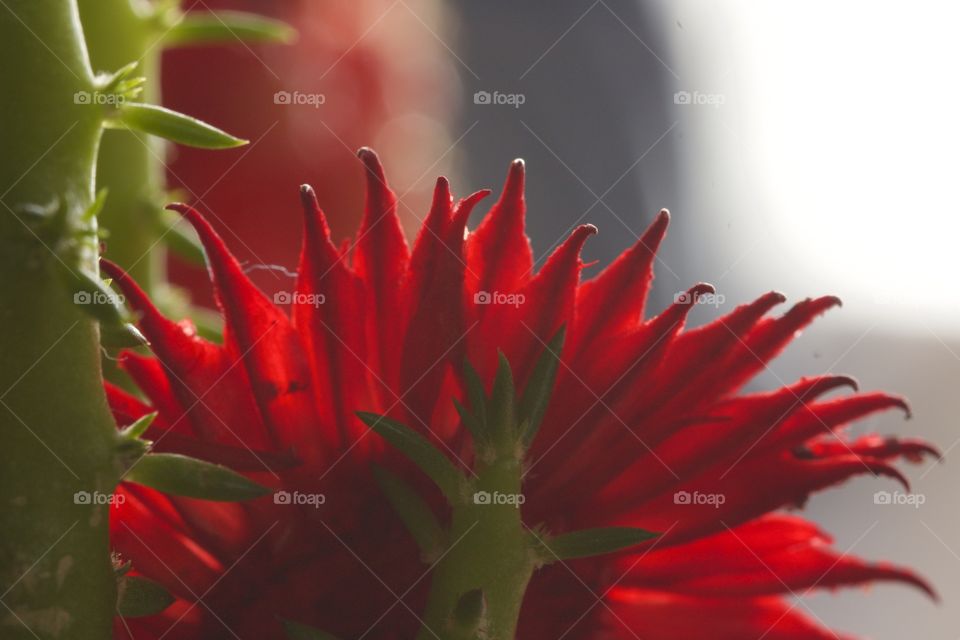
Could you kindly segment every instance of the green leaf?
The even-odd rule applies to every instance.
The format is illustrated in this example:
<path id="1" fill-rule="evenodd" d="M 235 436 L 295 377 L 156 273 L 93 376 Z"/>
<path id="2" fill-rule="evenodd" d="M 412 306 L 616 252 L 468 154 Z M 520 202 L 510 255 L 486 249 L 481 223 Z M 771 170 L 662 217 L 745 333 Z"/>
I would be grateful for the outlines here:
<path id="1" fill-rule="evenodd" d="M 541 557 L 547 563 L 563 560 L 601 555 L 621 550 L 641 543 L 660 535 L 643 529 L 628 527 L 609 527 L 603 528 L 588 529 L 560 535 L 542 542 Z"/>
<path id="2" fill-rule="evenodd" d="M 459 599 L 453 613 L 452 619 L 454 627 L 462 637 L 468 637 L 472 638 L 482 625 L 486 616 L 487 604 L 483 590 L 478 588 L 464 593 Z"/>
<path id="3" fill-rule="evenodd" d="M 123 323 L 118 325 L 101 325 L 100 330 L 100 342 L 102 346 L 109 348 L 132 348 L 144 346 L 149 346 L 149 342 L 146 338 L 134 324 L 130 323 Z"/>
<path id="4" fill-rule="evenodd" d="M 494 382 L 489 405 L 488 419 L 491 431 L 494 435 L 494 439 L 499 441 L 502 437 L 512 433 L 515 408 L 515 392 L 513 376 L 509 362 L 504 354 L 498 351 L 499 362 Z"/>
<path id="5" fill-rule="evenodd" d="M 413 536 L 425 560 L 435 559 L 442 550 L 444 536 L 443 531 L 436 517 L 424 500 L 417 494 L 415 490 L 398 477 L 385 469 L 374 465 L 372 474 L 392 506 Z"/>
<path id="6" fill-rule="evenodd" d="M 281 620 L 288 640 L 338 640 L 336 637 L 306 625 L 286 620 Z"/>
<path id="7" fill-rule="evenodd" d="M 132 466 L 124 480 L 144 485 L 165 493 L 214 501 L 237 501 L 253 499 L 268 494 L 271 490 L 250 480 L 226 467 L 177 454 L 163 453 L 153 453 L 145 456 Z"/>
<path id="8" fill-rule="evenodd" d="M 213 126 L 194 118 L 159 106 L 140 103 L 124 102 L 118 106 L 116 118 L 120 125 L 130 129 L 158 136 L 182 144 L 195 147 L 211 149 L 225 149 L 246 145 L 248 141 L 233 136 Z"/>
<path id="9" fill-rule="evenodd" d="M 166 34 L 164 41 L 167 46 L 180 46 L 203 45 L 234 42 L 257 43 L 261 42 L 278 43 L 290 43 L 296 39 L 297 33 L 295 29 L 284 22 L 250 13 L 235 11 L 220 11 L 216 12 L 190 12 Z"/>
<path id="10" fill-rule="evenodd" d="M 400 423 L 387 417 L 365 412 L 358 412 L 357 416 L 368 426 L 413 461 L 441 490 L 450 502 L 456 503 L 462 498 L 465 479 L 461 473 L 447 457 L 422 436 Z"/>
<path id="11" fill-rule="evenodd" d="M 140 438 L 154 421 L 158 415 L 158 411 L 142 416 L 120 431 L 121 435 L 127 438 L 134 439 Z"/>
<path id="12" fill-rule="evenodd" d="M 561 328 L 546 346 L 531 373 L 518 407 L 518 422 L 524 425 L 522 439 L 525 446 L 530 446 L 539 428 L 552 394 L 565 335 L 565 326 Z"/>
<path id="13" fill-rule="evenodd" d="M 145 578 L 133 576 L 124 576 L 118 582 L 118 592 L 117 611 L 121 617 L 130 618 L 148 616 L 160 613 L 176 600 L 167 591 L 163 586 L 151 580 Z"/>

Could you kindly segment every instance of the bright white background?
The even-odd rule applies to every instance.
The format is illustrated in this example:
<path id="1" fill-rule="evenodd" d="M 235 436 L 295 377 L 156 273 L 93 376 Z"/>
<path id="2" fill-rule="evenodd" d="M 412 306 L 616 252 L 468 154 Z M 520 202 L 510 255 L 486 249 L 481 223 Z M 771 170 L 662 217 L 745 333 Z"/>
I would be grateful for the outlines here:
<path id="1" fill-rule="evenodd" d="M 874 505 L 875 489 L 895 490 L 890 481 L 866 479 L 813 498 L 807 512 L 836 535 L 838 548 L 872 559 L 890 559 L 916 568 L 933 582 L 945 601 L 938 606 L 904 586 L 880 586 L 865 594 L 820 595 L 808 600 L 811 611 L 833 627 L 877 639 L 960 638 L 960 445 L 960 311 L 957 192 L 960 146 L 959 4 L 944 2 L 662 2 L 664 27 L 673 34 L 668 63 L 676 75 L 676 89 L 720 96 L 721 105 L 676 105 L 679 146 L 686 187 L 678 208 L 666 260 L 682 279 L 712 280 L 730 301 L 739 301 L 775 287 L 794 299 L 831 292 L 843 297 L 845 308 L 831 312 L 779 359 L 760 383 L 770 385 L 826 370 L 856 375 L 865 389 L 886 389 L 909 397 L 916 417 L 907 423 L 893 413 L 858 426 L 858 430 L 924 435 L 947 452 L 946 463 L 910 467 L 909 475 L 927 502 L 920 508 Z"/>

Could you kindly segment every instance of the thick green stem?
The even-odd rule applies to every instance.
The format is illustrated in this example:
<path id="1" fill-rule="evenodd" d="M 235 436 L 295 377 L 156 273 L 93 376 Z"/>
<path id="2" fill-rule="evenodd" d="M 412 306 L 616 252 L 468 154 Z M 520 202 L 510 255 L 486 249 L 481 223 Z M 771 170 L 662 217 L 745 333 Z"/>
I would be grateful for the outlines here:
<path id="1" fill-rule="evenodd" d="M 474 484 L 475 494 L 467 497 L 465 503 L 454 505 L 447 552 L 434 569 L 431 591 L 425 616 L 425 625 L 418 636 L 419 640 L 433 639 L 437 635 L 445 639 L 459 639 L 463 634 L 455 629 L 451 616 L 460 598 L 476 588 L 483 591 L 487 605 L 483 627 L 489 640 L 513 640 L 524 594 L 536 565 L 536 557 L 530 535 L 523 526 L 518 502 L 522 501 L 521 486 L 522 468 L 518 455 L 499 456 L 488 466 L 479 468 Z"/>
<path id="2" fill-rule="evenodd" d="M 159 242 L 159 218 L 163 203 L 165 176 L 163 162 L 165 142 L 159 138 L 129 131 L 111 131 L 104 134 L 99 155 L 97 174 L 97 188 L 108 188 L 109 196 L 99 216 L 100 225 L 109 232 L 106 242 L 110 259 L 123 267 L 149 292 L 154 293 L 166 282 L 164 248 Z M 81 18 L 89 46 L 92 65 L 97 72 L 112 72 L 133 61 L 140 62 L 136 74 L 146 78 L 141 102 L 160 104 L 160 58 L 163 48 L 158 42 L 163 34 L 162 25 L 154 18 L 139 11 L 130 0 L 79 0 Z"/>
<path id="3" fill-rule="evenodd" d="M 93 199 L 94 171 L 102 118 L 99 108 L 76 99 L 77 92 L 95 91 L 75 0 L 7 0 L 0 10 L 0 59 L 4 60 L 4 92 L 0 107 L 0 301 L 0 445 L 4 458 L 0 471 L 0 580 L 4 590 L 0 612 L 0 635 L 4 638 L 109 639 L 115 604 L 115 581 L 109 555 L 107 506 L 99 503 L 110 494 L 118 477 L 114 460 L 116 433 L 102 390 L 97 324 L 76 305 L 58 270 L 66 268 L 97 273 L 96 222 L 83 216 Z"/>

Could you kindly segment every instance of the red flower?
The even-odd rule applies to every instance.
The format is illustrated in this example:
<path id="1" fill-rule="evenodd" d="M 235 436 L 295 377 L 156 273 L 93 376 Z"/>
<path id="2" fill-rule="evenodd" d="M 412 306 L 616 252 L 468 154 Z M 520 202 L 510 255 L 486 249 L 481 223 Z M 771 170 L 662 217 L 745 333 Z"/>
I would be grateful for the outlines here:
<path id="1" fill-rule="evenodd" d="M 460 366 L 466 357 L 490 386 L 500 347 L 523 382 L 546 343 L 563 324 L 569 328 L 554 393 L 528 462 L 523 519 L 556 532 L 614 524 L 637 526 L 664 534 L 627 552 L 547 567 L 535 575 L 523 607 L 521 638 L 765 638 L 769 640 L 835 638 L 783 597 L 812 589 L 890 580 L 909 583 L 932 595 L 926 583 L 908 570 L 858 560 L 831 550 L 829 537 L 804 520 L 777 510 L 803 503 L 809 494 L 865 472 L 906 482 L 889 461 L 936 452 L 924 442 L 870 436 L 848 441 L 838 431 L 851 420 L 905 404 L 900 398 L 876 392 L 821 399 L 824 394 L 856 383 L 844 376 L 812 377 L 771 393 L 736 393 L 812 319 L 840 302 L 832 297 L 803 300 L 778 318 L 767 314 L 785 298 L 772 292 L 700 328 L 683 330 L 684 317 L 710 285 L 697 285 L 659 315 L 642 320 L 656 250 L 665 233 L 669 216 L 663 211 L 636 245 L 596 277 L 580 285 L 580 248 L 595 228 L 582 225 L 553 253 L 536 275 L 524 230 L 523 163 L 513 163 L 499 201 L 476 230 L 465 234 L 466 219 L 485 191 L 453 203 L 446 179 L 438 179 L 433 205 L 411 252 L 407 248 L 380 164 L 371 150 L 360 150 L 368 182 L 365 218 L 354 246 L 335 247 L 310 189 L 304 186 L 305 239 L 289 316 L 254 288 L 209 224 L 189 207 L 175 205 L 201 235 L 227 328 L 223 346 L 198 338 L 188 323 L 176 324 L 161 316 L 135 284 L 114 266 L 104 265 L 142 316 L 139 326 L 152 342 L 156 359 L 129 353 L 122 362 L 160 414 L 149 434 L 158 449 L 187 453 L 231 466 L 293 495 L 323 494 L 326 502 L 295 507 L 265 499 L 253 503 L 225 504 L 170 497 L 130 484 L 112 519 L 113 545 L 141 573 L 161 582 L 180 599 L 161 616 L 118 622 L 118 638 L 127 624 L 137 638 L 281 638 L 278 617 L 301 621 L 347 637 L 410 638 L 417 627 L 428 580 L 408 535 L 370 477 L 371 461 L 401 470 L 416 484 L 421 476 L 354 416 L 356 410 L 385 413 L 420 429 L 464 461 L 472 454 L 450 399 L 461 395 Z M 152 409 L 112 386 L 108 396 L 121 425 Z"/>

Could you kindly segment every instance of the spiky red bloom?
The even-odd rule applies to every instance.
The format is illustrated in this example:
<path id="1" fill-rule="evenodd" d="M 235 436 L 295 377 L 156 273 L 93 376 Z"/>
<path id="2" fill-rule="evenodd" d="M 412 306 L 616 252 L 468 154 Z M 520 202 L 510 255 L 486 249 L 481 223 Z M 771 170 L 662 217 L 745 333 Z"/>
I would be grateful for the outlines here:
<path id="1" fill-rule="evenodd" d="M 785 298 L 772 292 L 696 330 L 682 330 L 695 296 L 712 289 L 702 284 L 657 316 L 642 319 L 655 254 L 669 219 L 663 211 L 636 245 L 596 277 L 580 285 L 580 248 L 594 228 L 578 227 L 536 274 L 524 228 L 523 163 L 513 163 L 501 198 L 476 230 L 465 234 L 466 219 L 485 191 L 454 203 L 445 178 L 437 182 L 434 203 L 411 252 L 407 248 L 380 164 L 371 150 L 360 151 L 368 180 L 365 218 L 353 248 L 334 246 L 310 188 L 304 188 L 305 239 L 290 317 L 255 289 L 209 224 L 188 207 L 178 206 L 204 243 L 226 326 L 224 345 L 213 344 L 161 316 L 135 284 L 116 268 L 106 265 L 138 312 L 157 359 L 127 353 L 123 364 L 161 415 L 149 432 L 158 449 L 187 453 L 229 465 L 279 489 L 326 495 L 324 505 L 293 507 L 266 500 L 227 505 L 167 497 L 135 485 L 123 487 L 127 500 L 112 513 L 113 545 L 139 572 L 160 581 L 180 599 L 161 616 L 126 622 L 140 638 L 280 638 L 279 617 L 310 623 L 345 637 L 410 638 L 417 627 L 427 581 L 411 540 L 370 478 L 371 461 L 399 469 L 415 483 L 420 476 L 353 415 L 357 409 L 388 414 L 422 430 L 464 461 L 472 454 L 450 400 L 460 393 L 460 364 L 469 358 L 489 386 L 500 347 L 522 383 L 543 346 L 562 324 L 569 328 L 553 397 L 530 458 L 523 518 L 557 532 L 620 523 L 665 533 L 657 539 L 621 554 L 551 566 L 535 575 L 522 612 L 521 638 L 641 637 L 648 640 L 689 638 L 793 640 L 835 637 L 786 601 L 784 594 L 884 580 L 907 582 L 933 595 L 927 584 L 908 570 L 858 560 L 832 551 L 829 537 L 804 520 L 778 511 L 859 473 L 904 479 L 889 463 L 898 456 L 916 458 L 933 450 L 922 442 L 868 436 L 848 442 L 837 433 L 847 422 L 906 403 L 884 393 L 855 393 L 823 400 L 823 394 L 856 384 L 848 377 L 821 375 L 769 393 L 740 395 L 736 392 L 816 316 L 840 302 L 832 297 L 803 300 L 778 318 L 767 314 Z M 151 408 L 111 387 L 110 401 L 122 425 Z M 485 294 L 522 294 L 522 304 L 486 304 Z"/>

